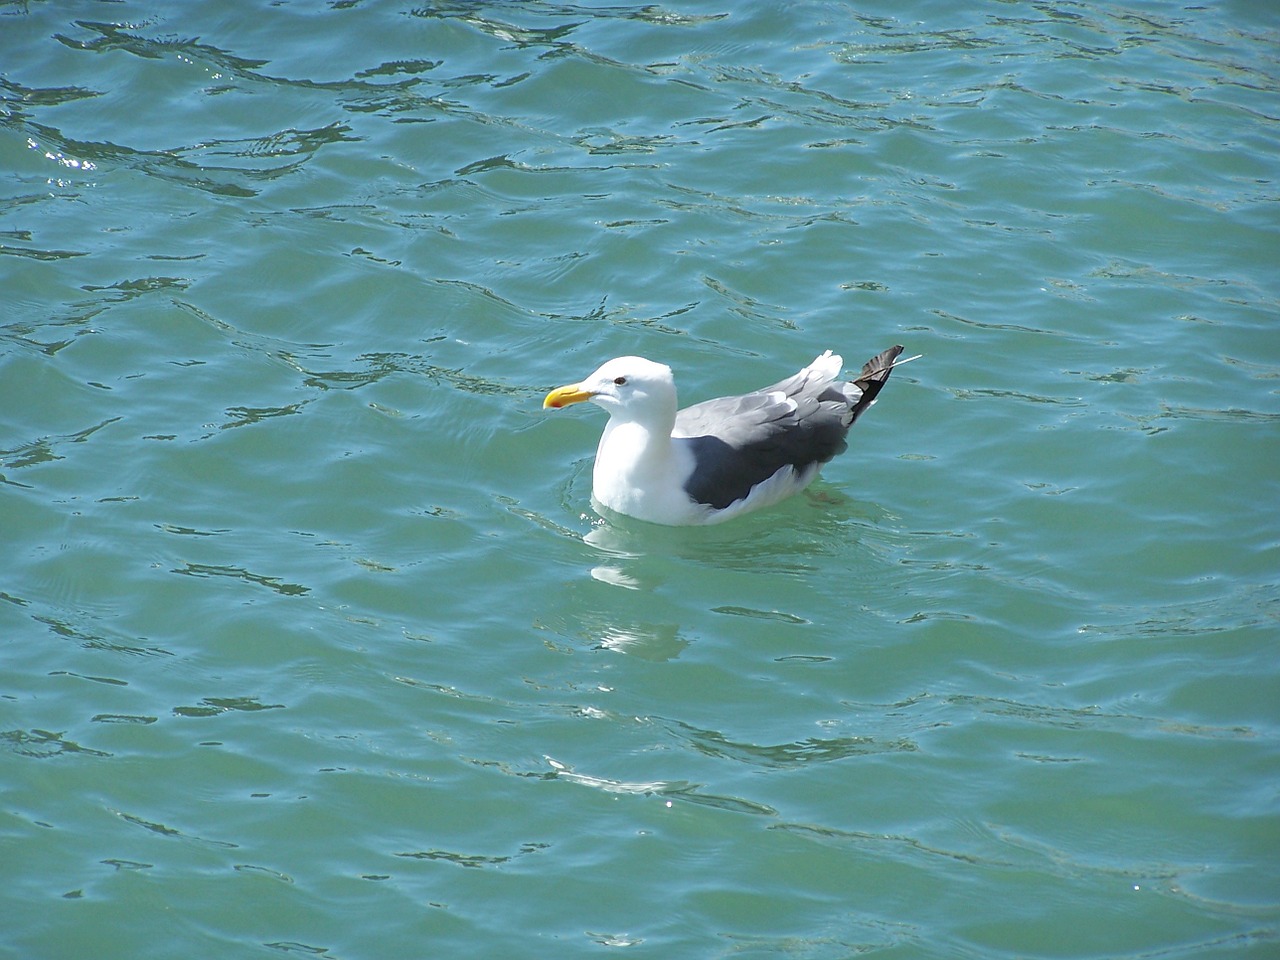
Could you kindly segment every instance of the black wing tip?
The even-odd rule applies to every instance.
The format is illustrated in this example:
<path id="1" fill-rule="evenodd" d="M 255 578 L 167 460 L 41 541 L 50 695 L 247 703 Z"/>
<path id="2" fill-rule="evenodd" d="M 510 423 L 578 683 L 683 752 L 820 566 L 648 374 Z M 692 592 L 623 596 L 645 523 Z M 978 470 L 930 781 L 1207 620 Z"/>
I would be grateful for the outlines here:
<path id="1" fill-rule="evenodd" d="M 858 378 L 852 382 L 862 393 L 852 408 L 851 423 L 874 402 L 878 394 L 885 384 L 904 349 L 903 345 L 894 345 L 866 362 Z M 916 358 L 912 357 L 900 362 L 904 363 Z"/>
<path id="2" fill-rule="evenodd" d="M 878 379 L 882 381 L 887 378 L 898 357 L 902 354 L 905 349 L 903 345 L 894 345 L 867 361 L 862 368 L 861 374 L 856 382 L 860 383 L 865 380 Z"/>

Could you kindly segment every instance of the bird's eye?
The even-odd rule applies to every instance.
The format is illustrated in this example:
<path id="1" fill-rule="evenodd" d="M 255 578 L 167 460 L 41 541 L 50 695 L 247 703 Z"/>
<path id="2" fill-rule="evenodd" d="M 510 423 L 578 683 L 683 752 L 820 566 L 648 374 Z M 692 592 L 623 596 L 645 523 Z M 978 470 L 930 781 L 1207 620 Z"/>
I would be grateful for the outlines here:
<path id="1" fill-rule="evenodd" d="M 620 376 L 615 378 L 613 382 L 617 385 L 621 386 L 626 384 L 627 381 L 625 376 Z"/>

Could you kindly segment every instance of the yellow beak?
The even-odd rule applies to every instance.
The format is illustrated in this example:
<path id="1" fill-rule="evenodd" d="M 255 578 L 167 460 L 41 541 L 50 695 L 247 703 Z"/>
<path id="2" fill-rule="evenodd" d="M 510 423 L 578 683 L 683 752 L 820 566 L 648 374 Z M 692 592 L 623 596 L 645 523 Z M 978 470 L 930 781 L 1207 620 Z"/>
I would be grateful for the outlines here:
<path id="1" fill-rule="evenodd" d="M 568 405 L 589 400 L 595 394 L 582 388 L 579 383 L 560 387 L 550 392 L 545 398 L 543 404 L 544 409 L 552 408 L 558 409 Z"/>

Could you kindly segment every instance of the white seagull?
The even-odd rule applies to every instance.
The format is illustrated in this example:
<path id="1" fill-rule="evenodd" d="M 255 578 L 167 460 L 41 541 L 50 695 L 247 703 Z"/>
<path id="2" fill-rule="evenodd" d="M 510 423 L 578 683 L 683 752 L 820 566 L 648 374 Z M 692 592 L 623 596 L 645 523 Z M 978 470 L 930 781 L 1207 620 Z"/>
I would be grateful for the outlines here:
<path id="1" fill-rule="evenodd" d="M 769 387 L 742 395 L 712 399 L 678 411 L 676 387 L 670 367 L 637 356 L 610 359 L 581 382 L 553 389 L 544 399 L 543 408 L 558 408 L 588 400 L 606 409 L 610 416 L 599 442 L 593 472 L 593 499 L 616 513 L 664 525 L 717 524 L 781 500 L 811 484 L 823 464 L 845 449 L 848 428 L 876 399 L 904 349 L 895 345 L 868 361 L 854 381 L 839 382 L 843 358 L 828 350 L 796 374 Z"/>

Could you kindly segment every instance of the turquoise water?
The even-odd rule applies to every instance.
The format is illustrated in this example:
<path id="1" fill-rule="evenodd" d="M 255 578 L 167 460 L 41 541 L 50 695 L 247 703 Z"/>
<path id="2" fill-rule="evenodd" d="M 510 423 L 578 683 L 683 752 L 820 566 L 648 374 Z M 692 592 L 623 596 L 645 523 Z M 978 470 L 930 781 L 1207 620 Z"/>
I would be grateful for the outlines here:
<path id="1" fill-rule="evenodd" d="M 0 877 L 0 956 L 25 958 L 274 957 L 1173 958 L 1280 955 L 1280 45 L 1280 13 L 1269 3 L 693 4 L 24 1 L 0 4 Z M 672 530 L 598 518 L 590 506 L 590 461 L 604 416 L 591 407 L 544 414 L 542 393 L 624 353 L 672 364 L 687 402 L 770 383 L 832 347 L 853 367 L 893 342 L 925 357 L 897 372 L 843 455 L 805 495 L 720 528 Z"/>

